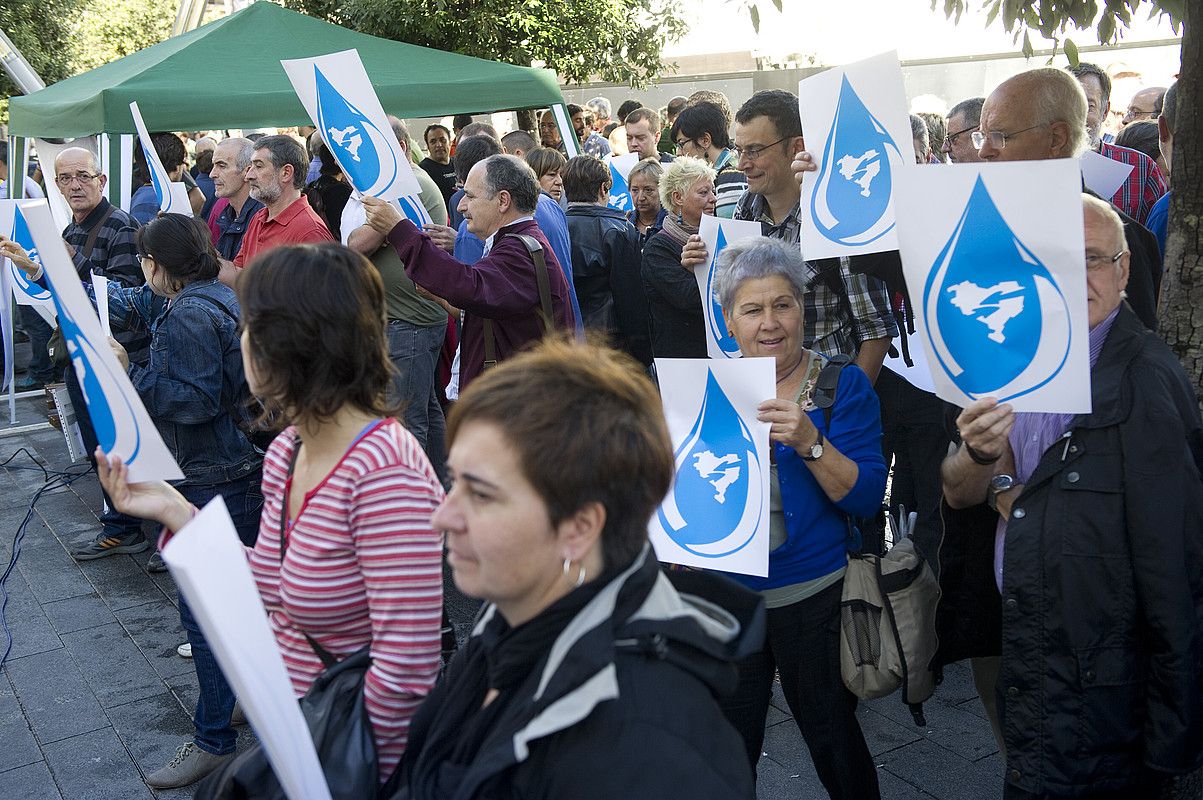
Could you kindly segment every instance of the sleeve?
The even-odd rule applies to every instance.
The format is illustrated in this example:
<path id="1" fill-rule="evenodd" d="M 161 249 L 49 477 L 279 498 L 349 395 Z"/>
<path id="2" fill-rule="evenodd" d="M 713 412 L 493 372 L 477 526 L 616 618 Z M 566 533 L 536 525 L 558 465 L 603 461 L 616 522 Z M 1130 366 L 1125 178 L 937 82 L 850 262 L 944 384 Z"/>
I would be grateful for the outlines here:
<path id="1" fill-rule="evenodd" d="M 129 287 L 110 281 L 107 286 L 110 327 L 115 331 L 145 332 L 149 330 L 148 312 L 151 306 L 152 292 L 149 286 L 145 284 L 137 287 Z M 98 302 L 91 281 L 87 281 L 83 284 L 87 294 L 94 304 Z"/>
<path id="2" fill-rule="evenodd" d="M 850 272 L 847 261 L 841 264 L 842 277 L 847 288 L 849 302 L 852 310 L 855 328 L 860 342 L 885 338 L 890 339 L 896 337 L 899 333 L 896 320 L 892 312 L 889 294 L 884 282 L 877 278 L 865 274 Z"/>
<path id="3" fill-rule="evenodd" d="M 683 311 L 695 311 L 700 314 L 703 307 L 694 271 L 683 268 L 680 262 L 680 252 L 674 252 L 657 237 L 653 237 L 645 247 L 642 258 L 642 274 L 649 287 L 659 295 L 671 306 Z"/>
<path id="4" fill-rule="evenodd" d="M 522 244 L 499 238 L 490 253 L 471 265 L 463 263 L 437 246 L 408 220 L 402 220 L 387 236 L 410 277 L 415 283 L 457 307 L 478 315 L 498 319 L 530 312 L 538 301 L 533 263 L 524 248 L 520 254 L 515 248 L 522 248 Z"/>
<path id="5" fill-rule="evenodd" d="M 885 492 L 887 469 L 881 448 L 881 431 L 880 408 L 877 396 L 864 372 L 853 364 L 848 364 L 841 372 L 829 429 L 825 431 L 822 411 L 813 412 L 812 418 L 828 440 L 844 456 L 856 463 L 858 470 L 856 482 L 846 496 L 836 503 L 841 510 L 853 516 L 870 517 L 876 514 L 881 505 Z"/>
<path id="6" fill-rule="evenodd" d="M 1198 665 L 1203 657 L 1203 625 L 1197 603 L 1203 544 L 1203 517 L 1200 513 L 1203 492 L 1188 444 L 1180 403 L 1174 403 L 1176 384 L 1163 370 L 1139 369 L 1128 390 L 1133 398 L 1133 410 L 1120 429 L 1124 468 L 1125 514 L 1138 609 L 1143 623 L 1143 643 L 1149 655 L 1146 673 L 1144 748 L 1146 766 L 1162 772 L 1185 772 L 1198 766 L 1203 748 L 1203 690 L 1198 679 Z"/>
<path id="7" fill-rule="evenodd" d="M 1145 223 L 1153 206 L 1167 191 L 1167 186 L 1164 178 L 1155 160 L 1147 158 L 1147 169 L 1142 187 L 1142 195 L 1140 205 L 1140 217 L 1137 222 Z"/>
<path id="8" fill-rule="evenodd" d="M 159 210 L 158 196 L 152 191 L 148 193 L 140 189 L 135 194 L 129 212 L 130 216 L 143 226 L 156 217 Z"/>
<path id="9" fill-rule="evenodd" d="M 222 411 L 221 394 L 224 378 L 224 361 L 222 344 L 214 318 L 209 311 L 185 301 L 171 312 L 170 316 L 159 327 L 151 346 L 147 365 L 130 364 L 129 376 L 152 417 L 182 424 L 199 424 L 211 421 Z M 156 346 L 160 336 L 165 338 L 164 347 Z"/>
<path id="10" fill-rule="evenodd" d="M 412 714 L 435 683 L 439 666 L 442 601 L 442 538 L 431 526 L 431 516 L 443 494 L 432 474 L 404 462 L 375 469 L 361 478 L 352 489 L 350 515 L 351 537 L 365 587 L 372 630 L 371 663 L 364 680 L 364 700 L 378 743 L 405 743 Z M 386 777 L 395 765 L 382 759 L 381 772 Z"/>

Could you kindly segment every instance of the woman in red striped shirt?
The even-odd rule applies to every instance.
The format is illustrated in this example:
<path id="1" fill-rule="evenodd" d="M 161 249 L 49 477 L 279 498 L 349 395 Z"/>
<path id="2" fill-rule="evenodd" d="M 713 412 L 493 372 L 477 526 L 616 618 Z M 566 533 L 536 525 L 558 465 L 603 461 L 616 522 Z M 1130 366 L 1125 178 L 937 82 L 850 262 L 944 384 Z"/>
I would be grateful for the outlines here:
<path id="1" fill-rule="evenodd" d="M 385 345 L 383 290 L 379 275 L 366 260 L 337 244 L 282 246 L 259 257 L 241 276 L 238 291 L 243 317 L 242 349 L 247 378 L 253 393 L 297 423 L 277 437 L 265 456 L 263 479 L 264 503 L 259 538 L 247 555 L 297 696 L 304 694 L 324 668 L 305 635 L 340 659 L 371 643 L 371 664 L 364 681 L 364 700 L 376 737 L 381 781 L 390 775 L 405 749 L 411 715 L 435 682 L 439 664 L 442 601 L 441 536 L 431 528 L 430 518 L 444 493 L 419 443 L 389 414 L 384 401 L 391 370 Z M 167 483 L 127 485 L 124 465 L 102 461 L 101 476 L 117 507 L 177 531 L 196 511 Z M 198 778 L 222 764 L 204 764 Z"/>

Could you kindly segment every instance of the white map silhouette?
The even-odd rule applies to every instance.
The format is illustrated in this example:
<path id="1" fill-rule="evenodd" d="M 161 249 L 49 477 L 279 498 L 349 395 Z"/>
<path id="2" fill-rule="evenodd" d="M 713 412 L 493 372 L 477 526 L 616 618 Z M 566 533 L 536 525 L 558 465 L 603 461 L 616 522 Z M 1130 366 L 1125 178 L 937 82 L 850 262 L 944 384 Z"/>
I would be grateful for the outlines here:
<path id="1" fill-rule="evenodd" d="M 694 466 L 701 477 L 709 482 L 716 489 L 715 500 L 720 503 L 725 503 L 725 493 L 728 487 L 738 479 L 740 474 L 739 457 L 734 454 L 717 457 L 709 450 L 694 454 Z M 728 467 L 728 463 L 736 465 Z"/>
<path id="2" fill-rule="evenodd" d="M 875 149 L 870 149 L 859 157 L 848 155 L 841 157 L 837 162 L 841 176 L 861 186 L 863 190 L 859 193 L 866 198 L 870 195 L 870 186 L 873 179 L 880 173 L 879 152 Z"/>
<path id="3" fill-rule="evenodd" d="M 1004 281 L 992 287 L 984 288 L 966 280 L 947 289 L 952 295 L 951 302 L 966 316 L 970 316 L 987 326 L 990 331 L 988 338 L 999 343 L 1005 342 L 1004 328 L 1009 321 L 1020 314 L 1024 307 L 1024 297 L 1015 293 L 1022 292 L 1022 286 L 1014 281 Z"/>
<path id="4" fill-rule="evenodd" d="M 359 161 L 358 150 L 363 143 L 362 136 L 357 133 L 346 141 L 349 135 L 357 130 L 357 126 L 352 125 L 343 129 L 329 128 L 328 132 L 333 141 L 341 147 L 345 148 L 355 161 Z"/>

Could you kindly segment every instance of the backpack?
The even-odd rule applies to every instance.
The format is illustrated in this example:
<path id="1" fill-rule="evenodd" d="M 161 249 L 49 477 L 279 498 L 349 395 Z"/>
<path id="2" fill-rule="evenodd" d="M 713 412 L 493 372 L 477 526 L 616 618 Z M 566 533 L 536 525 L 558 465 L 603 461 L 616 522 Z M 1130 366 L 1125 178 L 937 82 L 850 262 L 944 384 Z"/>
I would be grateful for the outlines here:
<path id="1" fill-rule="evenodd" d="M 908 706 L 917 725 L 926 726 L 922 705 L 934 692 L 937 677 L 931 666 L 938 645 L 935 623 L 940 590 L 934 572 L 918 552 L 911 537 L 898 539 L 885 555 L 849 551 L 840 610 L 841 635 L 840 650 L 841 676 L 848 689 L 860 699 L 876 699 L 902 688 L 902 701 Z M 840 371 L 851 359 L 839 355 L 822 368 L 811 399 L 823 411 L 828 430 Z M 855 528 L 849 518 L 850 542 Z"/>

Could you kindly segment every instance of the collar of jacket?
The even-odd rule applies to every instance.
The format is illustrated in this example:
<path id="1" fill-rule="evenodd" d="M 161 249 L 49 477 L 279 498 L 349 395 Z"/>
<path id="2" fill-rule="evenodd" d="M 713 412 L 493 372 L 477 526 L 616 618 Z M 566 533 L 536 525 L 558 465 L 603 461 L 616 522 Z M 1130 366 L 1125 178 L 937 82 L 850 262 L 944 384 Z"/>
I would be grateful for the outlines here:
<path id="1" fill-rule="evenodd" d="M 1077 428 L 1092 429 L 1111 426 L 1123 420 L 1128 414 L 1131 407 L 1131 388 L 1124 379 L 1132 361 L 1143 349 L 1145 338 L 1149 333 L 1129 305 L 1124 301 L 1103 346 L 1091 375 L 1091 391 L 1092 413 L 1076 416 L 1070 430 Z"/>

